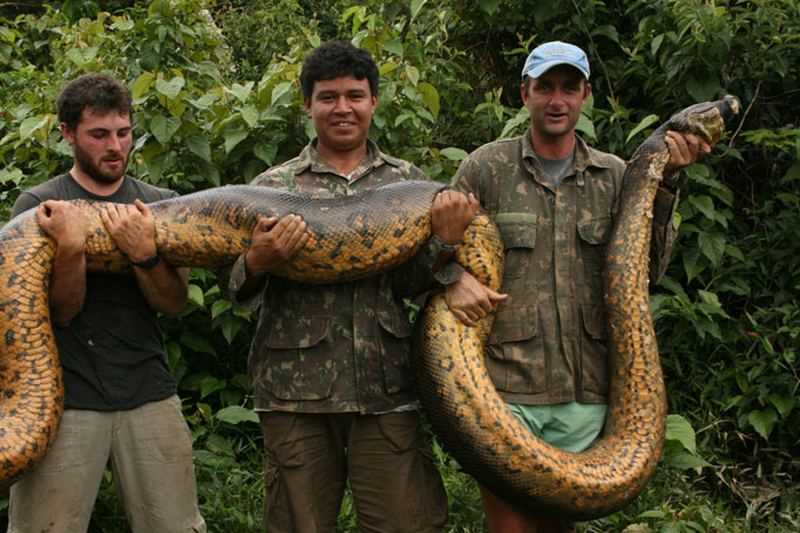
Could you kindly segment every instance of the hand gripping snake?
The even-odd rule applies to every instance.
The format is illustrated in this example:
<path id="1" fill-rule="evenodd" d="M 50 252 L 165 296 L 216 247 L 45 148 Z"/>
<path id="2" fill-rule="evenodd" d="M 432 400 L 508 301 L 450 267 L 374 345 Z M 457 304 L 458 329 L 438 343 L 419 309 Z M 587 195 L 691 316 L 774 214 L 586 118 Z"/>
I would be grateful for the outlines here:
<path id="1" fill-rule="evenodd" d="M 495 493 L 527 509 L 576 518 L 598 517 L 620 508 L 637 495 L 652 474 L 661 453 L 665 430 L 666 400 L 648 298 L 648 257 L 653 199 L 669 156 L 663 140 L 665 129 L 691 132 L 712 143 L 722 136 L 725 121 L 738 111 L 738 102 L 733 97 L 693 106 L 672 117 L 640 146 L 626 169 L 621 210 L 607 251 L 606 282 L 612 376 L 605 435 L 588 450 L 577 455 L 554 448 L 531 436 L 512 416 L 493 387 L 483 363 L 483 348 L 492 324 L 491 315 L 472 328 L 461 324 L 448 310 L 441 293 L 432 297 L 422 319 L 421 338 L 415 361 L 418 391 L 435 431 L 463 468 Z M 152 204 L 159 254 L 173 266 L 217 268 L 231 263 L 246 250 L 257 216 L 302 215 L 312 235 L 303 249 L 276 274 L 301 282 L 322 283 L 353 280 L 394 267 L 416 253 L 430 235 L 430 205 L 442 184 L 407 181 L 344 198 L 315 199 L 262 187 L 226 186 Z M 0 483 L 10 484 L 42 458 L 55 436 L 63 409 L 61 369 L 50 323 L 48 289 L 55 245 L 38 227 L 32 209 L 11 220 L 0 232 Z M 478 215 L 468 227 L 456 259 L 487 286 L 497 290 L 501 284 L 503 250 L 498 231 L 485 215 Z M 104 228 L 99 215 L 101 203 L 80 202 L 91 227 L 86 245 L 87 269 L 94 271 L 124 272 L 131 267 Z"/>

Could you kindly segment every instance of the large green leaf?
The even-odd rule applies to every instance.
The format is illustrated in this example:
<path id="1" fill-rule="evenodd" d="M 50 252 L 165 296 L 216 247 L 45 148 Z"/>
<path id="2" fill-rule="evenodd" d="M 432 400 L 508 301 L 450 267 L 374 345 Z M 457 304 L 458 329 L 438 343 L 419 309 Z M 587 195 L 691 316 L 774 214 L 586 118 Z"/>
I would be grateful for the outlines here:
<path id="1" fill-rule="evenodd" d="M 666 439 L 678 441 L 686 450 L 693 454 L 696 454 L 696 445 L 695 432 L 691 425 L 683 416 L 675 414 L 667 415 L 666 434 Z"/>
<path id="2" fill-rule="evenodd" d="M 232 424 L 239 424 L 245 422 L 259 423 L 259 416 L 251 409 L 239 406 L 228 406 L 218 411 L 215 415 L 216 418 L 221 421 Z"/>
<path id="3" fill-rule="evenodd" d="M 767 407 L 760 410 L 755 410 L 749 413 L 747 417 L 748 421 L 759 434 L 766 440 L 768 440 L 771 433 L 778 418 L 778 415 L 773 407 Z"/>
<path id="4" fill-rule="evenodd" d="M 160 77 L 156 80 L 155 87 L 158 92 L 170 99 L 176 98 L 185 85 L 185 78 L 178 76 L 176 76 L 169 80 L 166 80 Z"/>
<path id="5" fill-rule="evenodd" d="M 172 117 L 166 117 L 162 115 L 157 115 L 151 119 L 150 129 L 158 142 L 162 144 L 167 144 L 173 136 L 181 127 L 181 121 Z"/>

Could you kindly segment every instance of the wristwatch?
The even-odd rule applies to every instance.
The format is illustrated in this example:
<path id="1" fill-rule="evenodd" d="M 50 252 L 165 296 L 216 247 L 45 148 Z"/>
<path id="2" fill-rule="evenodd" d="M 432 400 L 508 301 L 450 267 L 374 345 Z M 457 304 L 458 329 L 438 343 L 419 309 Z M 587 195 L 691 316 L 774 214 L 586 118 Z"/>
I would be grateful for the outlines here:
<path id="1" fill-rule="evenodd" d="M 443 242 L 437 235 L 433 234 L 429 240 L 429 244 L 433 249 L 436 253 L 435 255 L 437 256 L 442 253 L 454 253 L 458 250 L 458 245 L 448 244 Z"/>
<path id="2" fill-rule="evenodd" d="M 145 270 L 150 270 L 154 268 L 159 264 L 160 260 L 160 256 L 157 252 L 154 255 L 142 261 L 137 262 L 135 261 L 131 261 L 132 265 Z"/>
<path id="3" fill-rule="evenodd" d="M 437 282 L 443 286 L 448 286 L 457 281 L 463 272 L 463 268 L 454 261 L 449 260 L 434 273 L 433 277 Z M 434 234 L 429 238 L 428 245 L 428 252 L 435 263 L 442 254 L 454 254 L 459 246 L 445 243 Z"/>

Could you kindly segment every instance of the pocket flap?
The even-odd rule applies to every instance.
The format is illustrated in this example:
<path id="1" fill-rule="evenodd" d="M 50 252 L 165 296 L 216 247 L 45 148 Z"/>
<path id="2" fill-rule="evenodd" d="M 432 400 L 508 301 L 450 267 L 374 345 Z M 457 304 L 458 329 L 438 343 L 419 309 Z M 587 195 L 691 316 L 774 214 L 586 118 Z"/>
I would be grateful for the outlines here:
<path id="1" fill-rule="evenodd" d="M 607 330 L 605 307 L 603 304 L 585 304 L 581 306 L 582 321 L 584 328 L 589 336 L 594 339 L 600 340 L 604 340 L 608 337 Z"/>
<path id="2" fill-rule="evenodd" d="M 609 216 L 607 216 L 578 222 L 577 227 L 581 239 L 590 244 L 606 244 L 610 238 L 613 225 L 613 219 Z"/>
<path id="3" fill-rule="evenodd" d="M 328 335 L 330 321 L 329 317 L 312 316 L 305 318 L 301 318 L 289 328 L 285 329 L 273 324 L 265 344 L 268 348 L 279 349 L 309 348 L 318 344 Z M 281 323 L 285 324 L 287 322 L 283 321 Z"/>
<path id="4" fill-rule="evenodd" d="M 390 310 L 384 309 L 379 309 L 376 314 L 377 314 L 378 321 L 383 328 L 397 338 L 408 338 L 411 334 L 411 326 L 408 320 L 402 315 L 402 311 L 395 309 Z"/>
<path id="5" fill-rule="evenodd" d="M 500 213 L 494 216 L 494 220 L 500 231 L 505 249 L 518 248 L 534 248 L 536 240 L 536 232 L 538 219 L 537 215 L 528 213 Z"/>
<path id="6" fill-rule="evenodd" d="M 536 305 L 527 305 L 529 306 L 517 307 L 513 306 L 507 307 L 502 307 L 499 311 L 490 334 L 489 341 L 490 344 L 501 344 L 507 342 L 517 342 L 527 340 L 537 336 L 538 332 L 538 310 Z"/>

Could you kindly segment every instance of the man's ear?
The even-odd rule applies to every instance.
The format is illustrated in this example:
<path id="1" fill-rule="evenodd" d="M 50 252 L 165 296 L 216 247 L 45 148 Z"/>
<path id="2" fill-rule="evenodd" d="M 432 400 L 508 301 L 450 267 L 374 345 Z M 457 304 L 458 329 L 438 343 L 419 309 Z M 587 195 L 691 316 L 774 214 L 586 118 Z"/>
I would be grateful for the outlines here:
<path id="1" fill-rule="evenodd" d="M 592 93 L 592 88 L 591 83 L 587 82 L 586 80 L 584 87 L 584 94 L 583 99 L 584 101 L 590 97 Z"/>
<path id="2" fill-rule="evenodd" d="M 59 129 L 61 133 L 63 138 L 72 146 L 75 142 L 76 132 L 69 127 L 64 121 L 59 124 Z"/>
<path id="3" fill-rule="evenodd" d="M 528 87 L 530 83 L 530 82 L 527 77 L 526 79 L 525 79 L 521 82 L 520 87 L 520 94 L 523 104 L 527 104 L 528 92 Z"/>
<path id="4" fill-rule="evenodd" d="M 311 106 L 311 99 L 309 96 L 308 98 L 304 98 L 304 109 L 306 113 L 310 116 Z"/>

